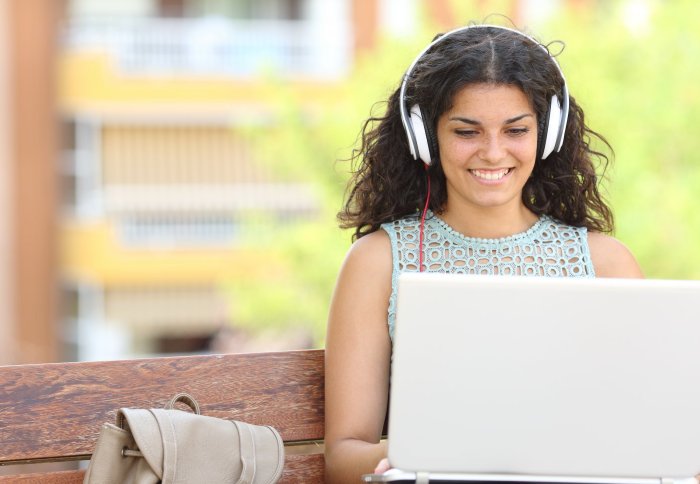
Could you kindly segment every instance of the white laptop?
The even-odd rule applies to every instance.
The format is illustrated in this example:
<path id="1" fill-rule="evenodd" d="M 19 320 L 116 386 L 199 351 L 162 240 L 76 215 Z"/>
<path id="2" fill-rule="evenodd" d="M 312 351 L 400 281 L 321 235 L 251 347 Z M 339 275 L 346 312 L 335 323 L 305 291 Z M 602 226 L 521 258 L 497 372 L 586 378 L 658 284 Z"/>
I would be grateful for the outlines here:
<path id="1" fill-rule="evenodd" d="M 363 476 L 366 482 L 412 482 L 501 481 L 637 484 L 696 483 L 693 477 L 700 472 L 700 281 L 681 281 L 478 276 L 414 273 L 400 275 L 392 368 L 388 437 L 388 457 L 395 469 L 385 474 Z"/>

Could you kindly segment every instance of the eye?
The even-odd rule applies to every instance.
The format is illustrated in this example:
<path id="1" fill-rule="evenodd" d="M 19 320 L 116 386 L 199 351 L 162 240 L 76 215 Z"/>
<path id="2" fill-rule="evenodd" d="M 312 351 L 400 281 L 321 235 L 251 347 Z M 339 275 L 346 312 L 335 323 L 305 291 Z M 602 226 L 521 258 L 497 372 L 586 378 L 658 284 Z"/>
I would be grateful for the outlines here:
<path id="1" fill-rule="evenodd" d="M 508 134 L 512 136 L 522 136 L 526 134 L 530 131 L 530 127 L 512 127 L 514 128 L 509 128 L 506 130 L 507 134 Z"/>
<path id="2" fill-rule="evenodd" d="M 456 129 L 455 132 L 458 136 L 468 138 L 478 135 L 478 131 L 477 130 L 469 129 Z"/>

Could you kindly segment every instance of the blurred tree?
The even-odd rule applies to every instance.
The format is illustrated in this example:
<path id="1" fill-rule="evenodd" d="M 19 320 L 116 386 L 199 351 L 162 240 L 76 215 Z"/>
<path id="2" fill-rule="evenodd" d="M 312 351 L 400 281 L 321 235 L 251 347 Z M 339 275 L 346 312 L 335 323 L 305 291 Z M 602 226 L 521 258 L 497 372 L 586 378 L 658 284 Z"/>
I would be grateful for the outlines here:
<path id="1" fill-rule="evenodd" d="M 259 247 L 263 244 L 276 260 L 284 260 L 286 264 L 274 268 L 273 274 L 253 280 L 231 281 L 230 287 L 234 322 L 249 329 L 303 327 L 310 331 L 318 345 L 323 344 L 328 306 L 342 260 L 351 242 L 351 232 L 339 230 L 335 216 L 341 207 L 351 166 L 348 160 L 359 139 L 359 133 L 364 121 L 370 114 L 381 115 L 387 106 L 382 102 L 399 83 L 402 74 L 412 55 L 420 49 L 421 41 L 432 37 L 427 33 L 410 42 L 382 39 L 375 50 L 361 55 L 350 78 L 335 89 L 335 97 L 329 101 L 301 97 L 296 87 L 277 81 L 269 81 L 269 103 L 277 108 L 277 120 L 270 126 L 249 129 L 247 134 L 259 156 L 279 174 L 312 183 L 321 202 L 319 214 L 313 220 L 276 227 L 260 240 L 260 234 L 244 242 Z"/>
<path id="2" fill-rule="evenodd" d="M 610 141 L 617 155 L 610 171 L 608 187 L 617 222 L 616 234 L 637 256 L 647 277 L 689 279 L 700 278 L 700 256 L 696 249 L 700 244 L 700 217 L 695 212 L 694 199 L 700 187 L 700 137 L 692 135 L 692 130 L 700 121 L 700 87 L 697 82 L 700 66 L 696 61 L 700 52 L 700 33 L 693 23 L 700 11 L 700 4 L 691 0 L 681 0 L 672 2 L 626 0 L 596 3 L 597 7 L 584 16 L 577 11 L 566 11 L 546 28 L 553 38 L 563 38 L 568 46 L 560 59 L 572 93 L 583 106 L 591 126 Z"/>

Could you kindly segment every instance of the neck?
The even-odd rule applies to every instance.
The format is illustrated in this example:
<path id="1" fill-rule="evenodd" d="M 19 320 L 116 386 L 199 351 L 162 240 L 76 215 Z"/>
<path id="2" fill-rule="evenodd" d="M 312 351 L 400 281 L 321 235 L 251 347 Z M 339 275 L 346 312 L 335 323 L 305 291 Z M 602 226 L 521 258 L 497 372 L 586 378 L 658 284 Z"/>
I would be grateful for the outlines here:
<path id="1" fill-rule="evenodd" d="M 515 206 L 483 207 L 450 207 L 449 200 L 446 209 L 440 217 L 455 230 L 468 237 L 485 238 L 502 238 L 526 231 L 540 218 L 521 203 Z"/>

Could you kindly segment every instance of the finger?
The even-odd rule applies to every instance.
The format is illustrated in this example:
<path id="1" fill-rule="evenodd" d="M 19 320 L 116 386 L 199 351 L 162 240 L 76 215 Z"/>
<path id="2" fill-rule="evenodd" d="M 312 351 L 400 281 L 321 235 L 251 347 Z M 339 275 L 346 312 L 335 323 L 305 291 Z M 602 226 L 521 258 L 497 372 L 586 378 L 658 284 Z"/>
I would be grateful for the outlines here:
<path id="1" fill-rule="evenodd" d="M 385 472 L 391 468 L 391 467 L 389 463 L 388 458 L 383 458 L 378 464 L 375 469 L 374 473 L 376 474 L 380 474 Z"/>

